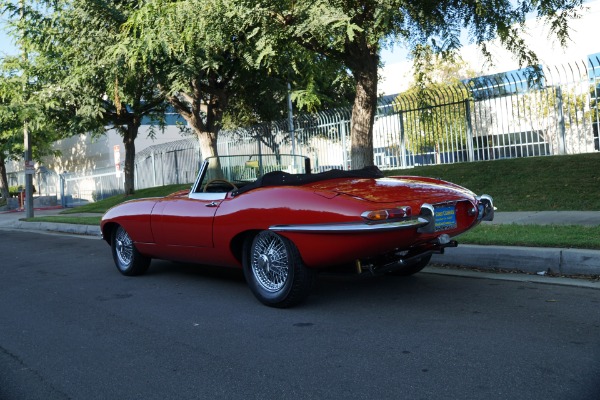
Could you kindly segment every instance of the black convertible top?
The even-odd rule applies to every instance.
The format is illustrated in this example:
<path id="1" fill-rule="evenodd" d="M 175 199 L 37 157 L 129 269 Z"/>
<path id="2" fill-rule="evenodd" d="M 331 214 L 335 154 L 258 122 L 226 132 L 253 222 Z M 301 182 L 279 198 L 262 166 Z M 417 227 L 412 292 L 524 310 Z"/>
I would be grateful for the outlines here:
<path id="1" fill-rule="evenodd" d="M 287 185 L 296 186 L 312 183 L 324 180 L 343 178 L 361 178 L 374 179 L 381 178 L 384 176 L 377 166 L 368 166 L 361 169 L 353 170 L 342 170 L 334 169 L 319 173 L 313 174 L 292 174 L 281 171 L 275 171 L 267 173 L 255 181 L 231 192 L 232 197 L 260 187 L 281 186 Z"/>

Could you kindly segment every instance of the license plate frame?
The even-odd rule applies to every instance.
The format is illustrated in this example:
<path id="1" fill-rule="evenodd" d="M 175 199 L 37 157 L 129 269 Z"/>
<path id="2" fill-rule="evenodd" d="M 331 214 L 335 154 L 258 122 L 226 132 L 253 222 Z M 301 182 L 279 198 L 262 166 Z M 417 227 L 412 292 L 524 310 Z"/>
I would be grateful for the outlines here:
<path id="1" fill-rule="evenodd" d="M 454 205 L 445 205 L 443 206 L 438 206 L 434 207 L 435 213 L 435 231 L 437 232 L 449 230 L 457 228 L 456 209 Z"/>

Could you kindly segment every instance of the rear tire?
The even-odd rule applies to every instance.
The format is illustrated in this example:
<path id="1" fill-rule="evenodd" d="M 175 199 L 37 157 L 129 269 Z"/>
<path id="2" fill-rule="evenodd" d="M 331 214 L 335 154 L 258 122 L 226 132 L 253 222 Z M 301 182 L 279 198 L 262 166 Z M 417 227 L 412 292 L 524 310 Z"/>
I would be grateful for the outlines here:
<path id="1" fill-rule="evenodd" d="M 306 268 L 295 245 L 288 239 L 270 231 L 263 231 L 255 236 L 247 239 L 244 246 L 244 255 L 243 264 L 244 274 L 249 287 L 257 299 L 267 306 L 282 308 L 291 307 L 306 299 L 313 287 L 316 275 L 314 270 Z"/>
<path id="2" fill-rule="evenodd" d="M 140 254 L 137 250 L 132 240 L 123 227 L 119 225 L 114 229 L 111 240 L 111 245 L 113 257 L 116 267 L 123 275 L 130 276 L 140 275 L 146 272 L 150 264 L 151 259 Z"/>
<path id="3" fill-rule="evenodd" d="M 431 260 L 432 254 L 427 254 L 413 260 L 409 263 L 389 272 L 390 275 L 397 276 L 409 276 L 415 274 L 419 272 L 427 266 Z"/>

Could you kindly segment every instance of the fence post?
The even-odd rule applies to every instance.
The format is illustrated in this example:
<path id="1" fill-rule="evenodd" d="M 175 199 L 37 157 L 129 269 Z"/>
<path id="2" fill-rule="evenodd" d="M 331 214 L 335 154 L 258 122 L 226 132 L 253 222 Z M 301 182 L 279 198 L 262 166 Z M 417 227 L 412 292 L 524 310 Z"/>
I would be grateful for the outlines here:
<path id="1" fill-rule="evenodd" d="M 558 136 L 559 154 L 562 155 L 566 154 L 566 150 L 565 135 L 566 135 L 565 124 L 563 108 L 563 104 L 562 89 L 560 86 L 556 86 L 556 100 L 557 104 L 558 124 Z"/>
<path id="2" fill-rule="evenodd" d="M 179 174 L 179 170 L 177 153 L 178 153 L 176 149 L 173 153 L 174 155 L 174 162 L 176 178 L 176 184 L 178 184 L 180 183 Z"/>
<path id="3" fill-rule="evenodd" d="M 95 201 L 98 201 L 104 199 L 103 186 L 103 181 L 102 177 L 99 178 L 100 186 L 100 196 L 96 198 L 98 199 Z M 136 189 L 137 188 L 137 184 L 135 184 Z M 135 173 L 135 169 L 134 167 L 134 171 Z"/>
<path id="4" fill-rule="evenodd" d="M 157 186 L 156 181 L 156 176 L 157 174 L 155 160 L 155 154 L 153 150 L 151 153 L 152 171 L 153 187 L 155 187 Z"/>
<path id="5" fill-rule="evenodd" d="M 403 112 L 401 109 L 398 113 L 400 132 L 400 158 L 401 168 L 406 168 L 407 166 L 407 161 L 405 133 L 404 123 L 403 116 Z"/>
<path id="6" fill-rule="evenodd" d="M 340 130 L 342 145 L 342 155 L 343 161 L 342 159 L 343 164 L 342 169 L 344 170 L 348 169 L 347 147 L 346 146 L 346 125 L 345 121 L 340 121 L 340 125 L 341 129 Z"/>
<path id="7" fill-rule="evenodd" d="M 66 183 L 65 180 L 64 173 L 59 175 L 60 179 L 60 190 L 61 204 L 62 208 L 66 208 L 65 188 Z"/>
<path id="8" fill-rule="evenodd" d="M 472 128 L 471 115 L 470 105 L 470 101 L 468 98 L 464 100 L 465 104 L 465 109 L 466 125 L 467 131 L 466 129 L 467 143 L 467 156 L 469 162 L 473 162 L 474 160 L 473 132 Z"/>

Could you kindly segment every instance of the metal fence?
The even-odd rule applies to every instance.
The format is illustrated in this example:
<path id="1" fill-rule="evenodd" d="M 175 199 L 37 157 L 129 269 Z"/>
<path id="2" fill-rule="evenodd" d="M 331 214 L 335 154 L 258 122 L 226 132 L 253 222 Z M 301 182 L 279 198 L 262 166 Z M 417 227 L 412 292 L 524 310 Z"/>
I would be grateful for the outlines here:
<path id="1" fill-rule="evenodd" d="M 160 145 L 151 146 L 136 154 L 135 163 L 135 188 L 144 188 L 160 186 L 171 184 L 190 183 L 194 181 L 198 170 L 199 160 L 199 146 L 197 140 L 193 139 L 184 139 Z"/>
<path id="2" fill-rule="evenodd" d="M 551 155 L 584 153 L 599 151 L 598 128 L 600 121 L 597 102 L 600 91 L 600 59 L 591 56 L 588 60 L 555 67 L 541 67 L 541 73 L 533 80 L 532 68 L 470 79 L 434 90 L 404 93 L 380 98 L 374 126 L 374 162 L 381 169 L 407 168 L 412 166 Z M 255 153 L 294 154 L 311 158 L 314 172 L 334 168 L 348 169 L 352 167 L 350 160 L 350 108 L 345 108 L 295 116 L 292 130 L 287 120 L 276 121 L 233 131 L 222 131 L 219 136 L 218 151 L 221 155 L 251 154 Z M 135 186 L 140 188 L 177 183 L 190 183 L 194 180 L 200 159 L 197 139 L 191 138 L 148 148 L 136 155 Z M 94 201 L 122 190 L 122 178 L 115 176 L 114 168 L 77 176 L 61 176 L 63 194 L 73 204 L 84 201 Z"/>
<path id="3" fill-rule="evenodd" d="M 407 168 L 413 166 L 537 156 L 584 153 L 599 151 L 597 98 L 600 93 L 600 59 L 592 57 L 585 62 L 578 62 L 557 67 L 541 67 L 538 75 L 532 68 L 470 79 L 433 90 L 408 92 L 380 98 L 374 126 L 374 163 L 381 169 Z M 294 120 L 294 128 L 291 133 L 287 120 L 269 123 L 234 132 L 223 132 L 220 137 L 219 154 L 247 152 L 247 147 L 239 143 L 253 144 L 255 151 L 292 153 L 311 157 L 315 171 L 333 168 L 351 168 L 350 155 L 350 109 L 337 109 L 314 114 L 297 116 Z"/>

